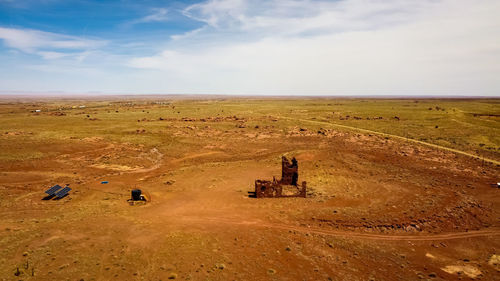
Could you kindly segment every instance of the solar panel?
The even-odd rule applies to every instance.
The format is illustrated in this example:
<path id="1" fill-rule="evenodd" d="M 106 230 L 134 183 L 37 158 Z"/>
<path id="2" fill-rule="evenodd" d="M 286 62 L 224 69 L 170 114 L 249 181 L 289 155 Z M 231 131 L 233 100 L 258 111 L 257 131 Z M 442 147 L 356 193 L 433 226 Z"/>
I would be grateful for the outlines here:
<path id="1" fill-rule="evenodd" d="M 64 187 L 64 188 L 56 193 L 55 192 L 55 196 L 58 198 L 61 198 L 67 195 L 68 193 L 68 192 L 72 189 L 68 187 Z"/>
<path id="2" fill-rule="evenodd" d="M 62 187 L 58 185 L 54 185 L 56 186 L 53 186 L 44 192 L 50 196 L 54 195 L 56 192 L 57 191 L 62 188 Z"/>

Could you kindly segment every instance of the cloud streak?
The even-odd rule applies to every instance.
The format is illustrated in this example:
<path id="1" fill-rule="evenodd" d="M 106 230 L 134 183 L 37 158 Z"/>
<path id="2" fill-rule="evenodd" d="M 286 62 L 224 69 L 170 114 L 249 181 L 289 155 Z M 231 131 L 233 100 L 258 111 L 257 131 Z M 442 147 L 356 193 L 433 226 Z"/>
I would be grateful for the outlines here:
<path id="1" fill-rule="evenodd" d="M 151 9 L 151 14 L 145 16 L 141 18 L 133 20 L 125 24 L 128 25 L 132 25 L 145 23 L 160 22 L 164 22 L 168 20 L 168 9 L 164 8 L 155 8 Z"/>
<path id="2" fill-rule="evenodd" d="M 81 51 L 83 51 L 100 48 L 108 43 L 104 40 L 96 40 L 48 32 L 30 29 L 10 28 L 0 27 L 0 38 L 4 41 L 6 46 L 19 50 L 25 53 L 38 55 L 45 59 L 58 59 L 75 55 L 79 55 Z"/>
<path id="3" fill-rule="evenodd" d="M 368 0 L 318 1 L 306 0 L 302 1 L 286 0 L 279 1 L 212 0 L 192 5 L 182 11 L 186 16 L 204 23 L 220 30 L 237 29 L 246 32 L 258 32 L 265 35 L 274 34 L 286 35 L 319 34 L 333 32 L 345 32 L 353 30 L 372 30 L 391 25 L 410 22 L 427 10 L 432 9 L 438 2 L 427 0 L 415 1 L 389 0 L 391 1 Z"/>

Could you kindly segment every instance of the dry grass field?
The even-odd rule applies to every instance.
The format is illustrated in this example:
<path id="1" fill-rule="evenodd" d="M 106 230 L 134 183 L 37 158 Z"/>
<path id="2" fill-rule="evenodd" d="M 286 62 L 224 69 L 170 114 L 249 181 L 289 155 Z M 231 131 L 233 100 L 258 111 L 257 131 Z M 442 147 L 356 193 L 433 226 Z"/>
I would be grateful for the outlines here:
<path id="1" fill-rule="evenodd" d="M 490 185 L 500 181 L 500 99 L 409 99 L 231 98 L 125 97 L 96 99 L 0 99 L 0 280 L 400 280 L 500 280 L 500 190 Z M 308 181 L 308 198 L 249 198 L 246 192 L 254 190 L 254 179 L 270 179 L 281 176 L 281 156 L 296 157 L 299 165 L 299 181 Z M 54 184 L 69 185 L 73 191 L 61 200 L 42 200 L 45 190 Z M 150 194 L 151 201 L 144 205 L 129 206 L 127 200 L 135 187 Z"/>

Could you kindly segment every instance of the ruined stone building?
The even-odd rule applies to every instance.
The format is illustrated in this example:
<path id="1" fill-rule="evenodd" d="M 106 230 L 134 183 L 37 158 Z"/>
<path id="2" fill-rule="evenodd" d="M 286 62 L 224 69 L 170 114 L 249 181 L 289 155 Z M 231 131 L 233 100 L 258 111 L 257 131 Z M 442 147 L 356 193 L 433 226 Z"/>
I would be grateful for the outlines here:
<path id="1" fill-rule="evenodd" d="M 252 192 L 256 198 L 271 197 L 306 197 L 306 183 L 304 180 L 299 187 L 298 184 L 298 165 L 297 161 L 294 157 L 291 162 L 287 158 L 283 156 L 282 159 L 282 176 L 281 180 L 277 180 L 273 177 L 273 181 L 263 180 L 255 180 L 255 192 Z"/>

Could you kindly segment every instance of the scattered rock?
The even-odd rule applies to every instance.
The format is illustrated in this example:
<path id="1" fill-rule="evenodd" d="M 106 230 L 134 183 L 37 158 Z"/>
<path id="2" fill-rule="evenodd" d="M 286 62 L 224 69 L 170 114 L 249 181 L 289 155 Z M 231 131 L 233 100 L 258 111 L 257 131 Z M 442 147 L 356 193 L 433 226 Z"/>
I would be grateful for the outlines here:
<path id="1" fill-rule="evenodd" d="M 463 265 L 465 266 L 457 265 L 450 265 L 440 269 L 450 274 L 460 274 L 464 273 L 466 275 L 471 278 L 475 278 L 482 274 L 482 272 L 477 268 L 471 265 Z"/>
<path id="2" fill-rule="evenodd" d="M 16 276 L 20 276 L 21 274 L 21 272 L 17 266 L 15 273 L 14 271 L 14 275 Z"/>
<path id="3" fill-rule="evenodd" d="M 64 264 L 60 266 L 59 269 L 60 270 L 61 270 L 69 266 L 69 264 Z"/>
<path id="4" fill-rule="evenodd" d="M 221 263 L 222 264 L 216 264 L 216 268 L 220 269 L 221 270 L 225 269 L 225 264 Z"/>
<path id="5" fill-rule="evenodd" d="M 494 267 L 498 270 L 500 271 L 500 255 L 493 254 L 490 258 L 488 262 L 488 264 Z"/>

